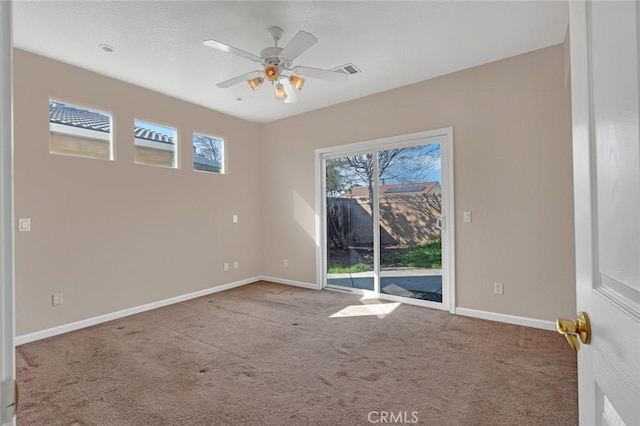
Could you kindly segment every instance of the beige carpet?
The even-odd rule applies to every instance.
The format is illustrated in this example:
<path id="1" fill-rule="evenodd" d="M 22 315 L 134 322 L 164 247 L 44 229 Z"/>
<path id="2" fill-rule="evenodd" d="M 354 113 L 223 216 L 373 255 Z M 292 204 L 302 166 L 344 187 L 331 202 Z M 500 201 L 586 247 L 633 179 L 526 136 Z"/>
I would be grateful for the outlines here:
<path id="1" fill-rule="evenodd" d="M 576 357 L 561 335 L 540 330 L 451 315 L 444 312 L 405 305 L 378 306 L 368 309 L 378 315 L 369 315 L 359 297 L 335 292 L 307 290 L 268 283 L 258 283 L 17 347 L 18 377 L 22 390 L 18 425 L 369 425 L 384 419 L 426 425 L 577 425 Z M 339 312 L 354 316 L 330 317 Z"/>

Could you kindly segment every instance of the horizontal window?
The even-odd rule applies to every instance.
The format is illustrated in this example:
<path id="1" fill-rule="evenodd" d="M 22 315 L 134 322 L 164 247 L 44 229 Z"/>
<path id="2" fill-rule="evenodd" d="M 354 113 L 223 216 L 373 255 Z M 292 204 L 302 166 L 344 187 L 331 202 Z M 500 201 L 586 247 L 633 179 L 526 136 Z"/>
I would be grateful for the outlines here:
<path id="1" fill-rule="evenodd" d="M 135 163 L 140 164 L 177 168 L 177 129 L 140 120 L 134 120 L 134 159 Z"/>
<path id="2" fill-rule="evenodd" d="M 193 133 L 193 170 L 201 171 L 224 174 L 224 143 L 223 139 L 197 133 Z"/>
<path id="3" fill-rule="evenodd" d="M 73 156 L 104 159 L 113 160 L 112 133 L 112 117 L 110 113 L 94 110 L 89 108 L 56 101 L 49 99 L 50 133 L 50 153 Z"/>

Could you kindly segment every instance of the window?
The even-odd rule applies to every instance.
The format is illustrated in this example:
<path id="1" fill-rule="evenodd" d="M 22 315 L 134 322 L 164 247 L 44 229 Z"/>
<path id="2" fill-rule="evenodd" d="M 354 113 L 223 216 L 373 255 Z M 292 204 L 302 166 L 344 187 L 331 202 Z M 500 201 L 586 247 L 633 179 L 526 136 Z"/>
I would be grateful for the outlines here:
<path id="1" fill-rule="evenodd" d="M 194 170 L 201 171 L 224 174 L 224 143 L 223 139 L 196 133 L 193 133 L 193 166 Z"/>
<path id="2" fill-rule="evenodd" d="M 177 141 L 177 129 L 139 120 L 134 120 L 134 159 L 135 163 L 140 164 L 177 168 L 177 153 L 176 149 Z"/>
<path id="3" fill-rule="evenodd" d="M 83 107 L 56 101 L 49 99 L 50 130 L 50 152 L 55 154 L 112 160 L 113 156 L 112 137 L 112 118 L 111 114 Z"/>

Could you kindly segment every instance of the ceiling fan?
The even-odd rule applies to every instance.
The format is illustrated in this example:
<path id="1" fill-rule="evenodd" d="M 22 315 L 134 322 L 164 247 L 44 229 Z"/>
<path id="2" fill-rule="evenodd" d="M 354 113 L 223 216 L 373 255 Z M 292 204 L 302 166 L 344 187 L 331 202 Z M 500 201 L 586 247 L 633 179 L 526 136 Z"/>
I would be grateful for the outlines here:
<path id="1" fill-rule="evenodd" d="M 347 79 L 348 75 L 342 72 L 302 66 L 294 66 L 293 61 L 317 42 L 316 37 L 300 29 L 284 48 L 279 47 L 278 43 L 284 32 L 280 27 L 272 27 L 267 30 L 276 46 L 264 48 L 258 56 L 215 40 L 204 40 L 203 45 L 225 52 L 233 54 L 260 64 L 264 69 L 249 72 L 219 83 L 215 86 L 222 88 L 228 88 L 240 83 L 245 80 L 253 90 L 258 89 L 266 79 L 275 85 L 275 97 L 287 103 L 295 102 L 297 98 L 297 91 L 301 90 L 305 82 L 304 77 L 314 78 L 334 82 L 339 82 Z"/>

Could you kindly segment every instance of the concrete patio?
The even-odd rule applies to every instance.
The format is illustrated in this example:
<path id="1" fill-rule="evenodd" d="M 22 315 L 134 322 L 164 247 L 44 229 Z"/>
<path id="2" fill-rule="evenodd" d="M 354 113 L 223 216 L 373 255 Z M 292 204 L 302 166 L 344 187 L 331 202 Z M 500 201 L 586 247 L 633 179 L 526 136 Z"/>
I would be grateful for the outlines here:
<path id="1" fill-rule="evenodd" d="M 418 296 L 425 293 L 435 295 L 440 295 L 440 302 L 442 293 L 442 269 L 436 269 L 416 268 L 408 267 L 395 267 L 381 269 L 380 276 L 381 292 L 387 294 L 411 298 L 423 298 Z M 366 271 L 368 272 L 350 273 L 333 273 L 327 274 L 327 284 L 342 287 L 369 290 L 374 291 L 374 271 Z"/>

